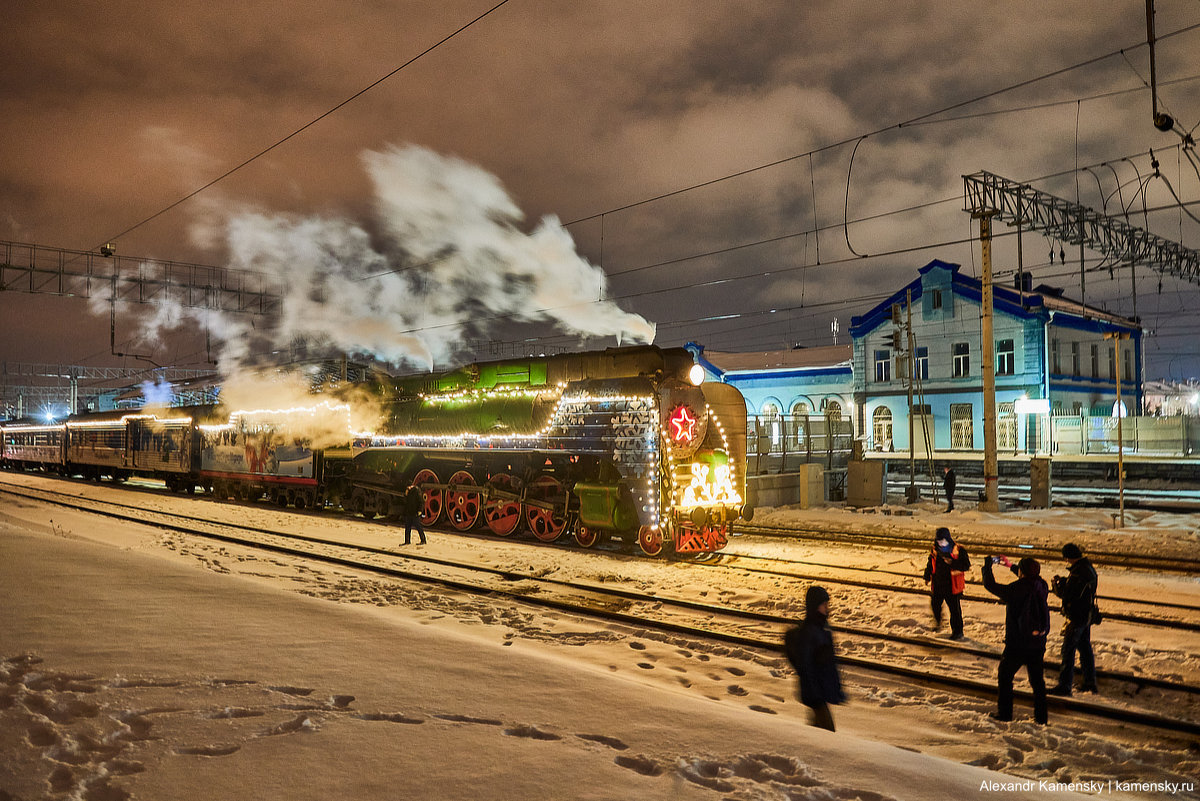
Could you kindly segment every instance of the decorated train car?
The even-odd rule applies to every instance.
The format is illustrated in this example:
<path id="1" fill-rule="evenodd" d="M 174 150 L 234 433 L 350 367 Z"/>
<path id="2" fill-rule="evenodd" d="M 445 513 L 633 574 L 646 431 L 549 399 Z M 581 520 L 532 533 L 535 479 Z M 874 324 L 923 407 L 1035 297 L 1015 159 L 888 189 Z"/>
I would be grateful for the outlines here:
<path id="1" fill-rule="evenodd" d="M 160 418 L 150 414 L 128 414 L 117 418 L 94 418 L 69 420 L 63 426 L 65 434 L 64 472 L 96 480 L 106 477 L 121 480 L 137 475 L 163 480 L 171 490 L 193 491 L 195 487 L 195 428 L 192 418 L 187 416 Z"/>
<path id="2" fill-rule="evenodd" d="M 64 451 L 65 431 L 63 425 L 35 425 L 17 424 L 5 426 L 0 430 L 0 464 L 9 469 L 32 470 L 40 470 L 57 473 L 63 472 L 65 461 Z"/>
<path id="3" fill-rule="evenodd" d="M 348 442 L 351 435 L 346 406 L 325 401 L 303 409 L 244 412 L 234 412 L 226 423 L 196 426 L 198 458 L 196 481 L 215 497 L 251 500 L 265 496 L 280 506 L 292 505 L 298 508 L 322 508 L 328 497 L 323 484 L 323 451 L 313 446 L 309 423 L 316 412 L 340 414 L 347 419 L 342 424 L 343 439 Z"/>
<path id="4" fill-rule="evenodd" d="M 330 498 L 363 515 L 397 515 L 404 490 L 410 484 L 421 486 L 425 500 L 423 522 L 464 531 L 480 526 L 502 537 L 524 530 L 546 543 L 570 536 L 580 546 L 591 547 L 611 537 L 634 543 L 645 553 L 705 554 L 725 547 L 733 522 L 753 514 L 745 499 L 745 403 L 739 392 L 726 384 L 702 384 L 690 354 L 682 349 L 643 347 L 469 365 L 448 373 L 396 380 L 387 433 L 357 438 L 348 453 L 325 455 Z"/>

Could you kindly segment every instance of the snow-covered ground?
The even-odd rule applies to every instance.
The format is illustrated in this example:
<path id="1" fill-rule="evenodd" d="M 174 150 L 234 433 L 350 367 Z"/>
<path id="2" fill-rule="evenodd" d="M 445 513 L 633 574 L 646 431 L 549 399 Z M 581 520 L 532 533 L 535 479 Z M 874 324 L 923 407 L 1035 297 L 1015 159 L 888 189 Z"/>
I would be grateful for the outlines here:
<path id="1" fill-rule="evenodd" d="M 851 703 L 835 709 L 836 734 L 813 728 L 795 697 L 794 677 L 782 657 L 518 606 L 189 539 L 182 535 L 36 504 L 0 494 L 0 799 L 41 799 L 440 799 L 829 799 L 1068 798 L 1091 794 L 1123 798 L 1199 798 L 1200 749 L 1192 742 L 1121 725 L 1094 726 L 1052 714 L 1049 727 L 1033 725 L 1028 706 L 1018 701 L 1017 722 L 1000 725 L 987 717 L 995 701 L 959 697 L 844 668 Z M 1126 529 L 1113 530 L 1109 513 L 1056 510 L 988 515 L 921 504 L 894 514 L 840 510 L 761 510 L 756 522 L 823 521 L 926 535 L 947 524 L 978 559 L 1018 532 L 1027 544 L 1076 542 L 1085 548 L 1194 554 L 1200 535 L 1197 516 L 1128 514 Z M 610 554 L 572 553 L 519 543 L 432 533 L 422 553 L 453 558 L 466 553 L 495 566 L 659 588 L 664 593 L 799 613 L 804 582 Z M 1195 682 L 1200 671 L 1198 638 L 1105 622 L 1095 633 L 1101 667 L 1154 670 Z M 339 516 L 295 515 L 268 507 L 205 504 L 203 514 L 377 545 L 397 545 L 402 531 Z M 929 610 L 922 598 L 836 589 L 832 621 L 928 633 Z M 921 556 L 741 537 L 729 549 L 838 565 L 918 572 Z M 1200 603 L 1198 577 L 1147 577 L 1102 570 L 1102 592 Z M 977 603 L 967 607 L 968 635 L 985 647 L 999 644 L 1001 609 Z M 196 506 L 197 501 L 136 494 L 144 507 Z M 131 493 L 70 483 L 80 493 Z M 813 567 L 814 575 L 837 576 L 838 569 Z"/>

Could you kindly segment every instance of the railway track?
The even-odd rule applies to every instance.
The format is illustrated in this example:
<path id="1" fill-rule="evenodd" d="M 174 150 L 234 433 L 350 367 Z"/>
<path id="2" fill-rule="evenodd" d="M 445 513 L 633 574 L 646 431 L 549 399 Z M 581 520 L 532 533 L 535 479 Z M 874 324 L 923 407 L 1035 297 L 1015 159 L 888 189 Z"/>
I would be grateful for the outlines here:
<path id="1" fill-rule="evenodd" d="M 796 572 L 790 568 L 808 566 L 847 572 L 861 572 L 876 575 L 885 574 L 914 580 L 914 573 L 822 563 L 815 563 L 742 553 L 723 551 L 718 561 L 703 563 L 708 567 L 720 567 L 802 580 L 819 580 L 824 583 L 897 593 L 928 596 L 928 590 L 923 586 L 912 586 L 859 579 L 834 578 L 826 574 L 807 574 Z M 1200 631 L 1200 607 L 1169 602 L 1099 595 L 1098 601 L 1105 604 L 1103 613 L 1106 620 L 1116 620 L 1141 625 L 1188 631 Z M 1195 616 L 1190 620 L 1180 620 L 1127 613 L 1112 609 L 1112 603 L 1150 606 L 1174 611 Z M 1000 600 L 992 595 L 964 595 L 962 601 L 995 605 L 1001 605 Z M 789 569 L 781 569 L 738 564 L 743 561 L 752 563 L 779 564 Z M 982 583 L 974 580 L 966 582 L 968 587 L 980 588 Z"/>
<path id="2" fill-rule="evenodd" d="M 679 635 L 732 644 L 777 656 L 783 630 L 795 621 L 789 617 L 582 581 L 555 579 L 526 572 L 497 568 L 288 532 L 70 495 L 49 490 L 6 485 L 6 492 L 34 500 L 223 543 L 317 562 L 392 579 L 425 583 L 470 594 L 484 594 L 514 602 Z M 996 648 L 836 625 L 844 665 L 929 687 L 936 687 L 978 697 L 993 697 Z M 1200 722 L 1145 710 L 1083 699 L 1050 697 L 1050 705 L 1057 710 L 1085 716 L 1127 722 L 1165 731 L 1200 735 Z M 1149 687 L 1190 697 L 1200 696 L 1200 686 L 1142 675 L 1103 670 L 1100 675 L 1105 681 L 1131 685 L 1137 691 Z M 920 661 L 932 654 L 939 655 L 937 672 L 919 668 Z M 853 653 L 856 649 L 875 655 L 881 647 L 889 649 L 890 662 Z"/>
<path id="3" fill-rule="evenodd" d="M 928 551 L 932 535 L 872 532 L 846 528 L 781 526 L 740 523 L 736 527 L 736 533 L 767 537 L 783 537 L 800 540 L 886 547 L 897 550 Z M 1088 556 L 1096 566 L 1154 570 L 1162 572 L 1200 575 L 1200 559 L 1174 556 L 1133 555 L 1089 548 Z M 996 552 L 1007 551 L 1046 560 L 1061 561 L 1061 553 L 1058 549 L 1043 546 L 990 544 Z"/>

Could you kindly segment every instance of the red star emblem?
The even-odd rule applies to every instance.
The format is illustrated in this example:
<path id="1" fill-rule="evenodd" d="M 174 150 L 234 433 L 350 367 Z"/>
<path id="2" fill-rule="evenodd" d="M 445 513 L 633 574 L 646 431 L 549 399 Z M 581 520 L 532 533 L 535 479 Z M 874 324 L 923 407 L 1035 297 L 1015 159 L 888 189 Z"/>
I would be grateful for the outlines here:
<path id="1" fill-rule="evenodd" d="M 687 406 L 681 404 L 672 414 L 669 420 L 673 440 L 678 443 L 691 443 L 694 439 L 697 420 L 689 412 Z"/>

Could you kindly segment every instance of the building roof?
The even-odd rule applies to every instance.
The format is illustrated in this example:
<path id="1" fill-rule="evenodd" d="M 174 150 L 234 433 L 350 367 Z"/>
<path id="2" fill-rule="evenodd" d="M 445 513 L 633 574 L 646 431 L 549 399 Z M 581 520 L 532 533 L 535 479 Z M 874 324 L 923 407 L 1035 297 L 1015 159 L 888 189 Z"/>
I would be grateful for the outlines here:
<path id="1" fill-rule="evenodd" d="M 805 347 L 771 351 L 747 352 L 724 352 L 701 349 L 702 358 L 722 373 L 753 371 L 816 369 L 843 367 L 849 368 L 852 360 L 852 344 L 817 347 Z"/>
<path id="2" fill-rule="evenodd" d="M 1073 316 L 1083 323 L 1104 329 L 1117 328 L 1140 331 L 1141 327 L 1137 321 L 1104 311 L 1065 297 L 1061 289 L 1042 285 L 1023 291 L 1015 287 L 993 281 L 993 304 L 995 309 L 1017 317 L 1044 317 L 1050 312 Z M 914 303 L 922 296 L 924 275 L 935 268 L 950 271 L 953 292 L 976 302 L 982 298 L 982 280 L 962 274 L 960 265 L 934 259 L 920 269 L 918 277 L 863 315 L 851 319 L 851 336 L 860 336 L 890 319 L 892 306 L 897 303 L 903 303 L 910 292 Z"/>

